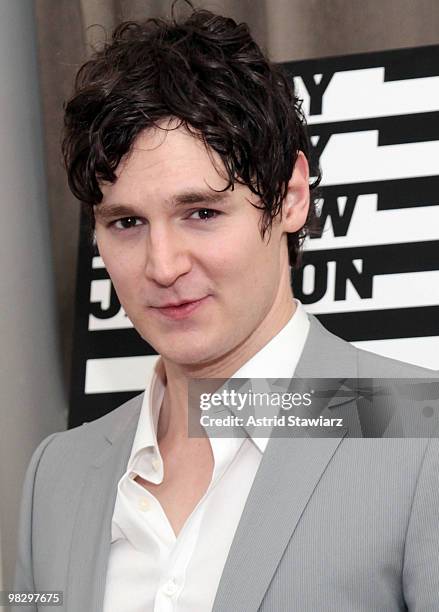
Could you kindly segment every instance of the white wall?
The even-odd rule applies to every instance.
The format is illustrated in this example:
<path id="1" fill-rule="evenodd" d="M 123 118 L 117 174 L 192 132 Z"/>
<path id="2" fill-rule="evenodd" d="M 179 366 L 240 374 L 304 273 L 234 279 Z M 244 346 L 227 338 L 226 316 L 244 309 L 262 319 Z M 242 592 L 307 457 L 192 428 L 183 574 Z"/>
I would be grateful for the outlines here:
<path id="1" fill-rule="evenodd" d="M 0 291 L 0 335 L 1 341 L 0 364 L 0 538 L 4 589 L 12 589 L 18 509 L 24 472 L 32 452 L 43 437 L 56 430 L 65 429 L 67 402 L 62 389 L 56 328 L 53 284 L 44 169 L 44 156 L 41 123 L 33 0 L 0 0 Z"/>

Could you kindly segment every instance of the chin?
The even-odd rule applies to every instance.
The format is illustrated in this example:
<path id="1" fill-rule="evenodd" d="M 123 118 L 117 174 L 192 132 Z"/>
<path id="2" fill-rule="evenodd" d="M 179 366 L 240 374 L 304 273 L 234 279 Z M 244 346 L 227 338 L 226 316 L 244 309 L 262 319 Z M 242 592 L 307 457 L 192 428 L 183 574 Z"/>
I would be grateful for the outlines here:
<path id="1" fill-rule="evenodd" d="M 196 349 L 192 350 L 186 348 L 185 350 L 179 351 L 165 351 L 160 354 L 165 358 L 169 360 L 176 364 L 183 366 L 190 366 L 201 365 L 205 363 L 208 363 L 214 359 L 215 357 L 206 351 L 201 351 Z"/>
<path id="2" fill-rule="evenodd" d="M 212 347 L 205 344 L 201 347 L 199 343 L 191 345 L 192 344 L 187 342 L 181 345 L 177 343 L 166 345 L 163 343 L 158 343 L 162 346 L 157 346 L 156 350 L 165 359 L 182 366 L 190 366 L 206 364 L 214 360 L 220 356 L 218 353 L 218 348 L 217 344 L 214 351 Z"/>
<path id="3" fill-rule="evenodd" d="M 199 364 L 207 364 L 217 359 L 226 353 L 227 349 L 221 342 L 223 336 L 218 333 L 209 335 L 205 330 L 192 331 L 188 333 L 160 333 L 154 329 L 155 333 L 151 333 L 151 329 L 147 330 L 136 329 L 145 341 L 153 347 L 155 351 L 165 359 L 178 365 L 185 366 L 185 365 L 192 366 Z"/>

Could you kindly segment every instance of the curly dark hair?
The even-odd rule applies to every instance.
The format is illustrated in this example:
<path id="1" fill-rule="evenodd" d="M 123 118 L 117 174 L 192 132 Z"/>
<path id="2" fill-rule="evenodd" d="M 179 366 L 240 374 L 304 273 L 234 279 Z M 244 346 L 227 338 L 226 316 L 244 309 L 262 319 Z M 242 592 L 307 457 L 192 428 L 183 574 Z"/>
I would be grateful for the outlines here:
<path id="1" fill-rule="evenodd" d="M 193 10 L 184 20 L 148 19 L 142 22 L 127 21 L 116 27 L 109 42 L 81 67 L 76 77 L 74 93 L 65 106 L 65 130 L 62 149 L 70 187 L 74 195 L 86 205 L 93 219 L 93 206 L 99 204 L 103 197 L 100 186 L 104 180 L 114 184 L 116 177 L 115 171 L 123 156 L 129 152 L 136 138 L 143 130 L 156 125 L 165 118 L 173 116 L 193 134 L 219 155 L 224 165 L 229 189 L 236 182 L 246 185 L 259 198 L 261 214 L 261 237 L 270 230 L 274 217 L 282 212 L 282 204 L 299 150 L 309 159 L 310 151 L 305 119 L 291 79 L 267 59 L 251 36 L 247 25 L 205 10 Z M 315 198 L 311 197 L 311 203 L 306 223 L 302 229 L 288 235 L 289 260 L 292 267 L 298 267 L 303 239 L 316 225 Z M 312 197 L 320 181 L 320 172 L 310 187 Z"/>

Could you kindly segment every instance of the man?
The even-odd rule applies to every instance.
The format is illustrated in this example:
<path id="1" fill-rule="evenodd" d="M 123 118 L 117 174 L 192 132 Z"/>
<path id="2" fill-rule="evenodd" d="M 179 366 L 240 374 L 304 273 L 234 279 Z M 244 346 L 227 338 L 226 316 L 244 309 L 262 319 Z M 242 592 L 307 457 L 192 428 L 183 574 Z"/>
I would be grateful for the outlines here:
<path id="1" fill-rule="evenodd" d="M 438 449 L 435 439 L 349 439 L 346 430 L 326 438 L 295 437 L 263 439 L 255 437 L 193 438 L 188 435 L 188 382 L 195 378 L 422 377 L 428 372 L 360 351 L 327 332 L 292 296 L 289 267 L 297 264 L 300 244 L 315 217 L 310 199 L 307 138 L 298 102 L 284 76 L 267 61 L 243 25 L 205 11 L 195 11 L 183 22 L 152 21 L 119 25 L 109 44 L 79 71 L 74 95 L 66 107 L 65 155 L 71 190 L 91 209 L 98 247 L 122 304 L 138 332 L 161 356 L 142 394 L 99 420 L 45 439 L 33 455 L 24 486 L 16 590 L 63 590 L 65 611 L 121 612 L 177 610 L 187 612 L 359 610 L 434 610 L 439 608 L 439 526 Z"/>

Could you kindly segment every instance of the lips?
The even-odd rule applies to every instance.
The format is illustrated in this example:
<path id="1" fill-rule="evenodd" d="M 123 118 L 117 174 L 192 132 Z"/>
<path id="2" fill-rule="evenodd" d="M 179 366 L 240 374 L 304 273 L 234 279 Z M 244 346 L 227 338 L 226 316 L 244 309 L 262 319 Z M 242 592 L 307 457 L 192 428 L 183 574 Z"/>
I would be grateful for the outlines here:
<path id="1" fill-rule="evenodd" d="M 204 298 L 197 298 L 195 299 L 189 299 L 178 302 L 172 303 L 171 302 L 160 306 L 157 306 L 157 308 L 168 308 L 179 307 L 185 304 L 194 303 L 192 302 L 201 301 L 199 300 Z"/>
<path id="2" fill-rule="evenodd" d="M 157 307 L 153 307 L 153 311 L 169 319 L 180 320 L 188 317 L 199 308 L 208 300 L 209 296 L 198 299 L 189 301 L 182 301 L 173 303 L 169 303 L 163 306 Z"/>

